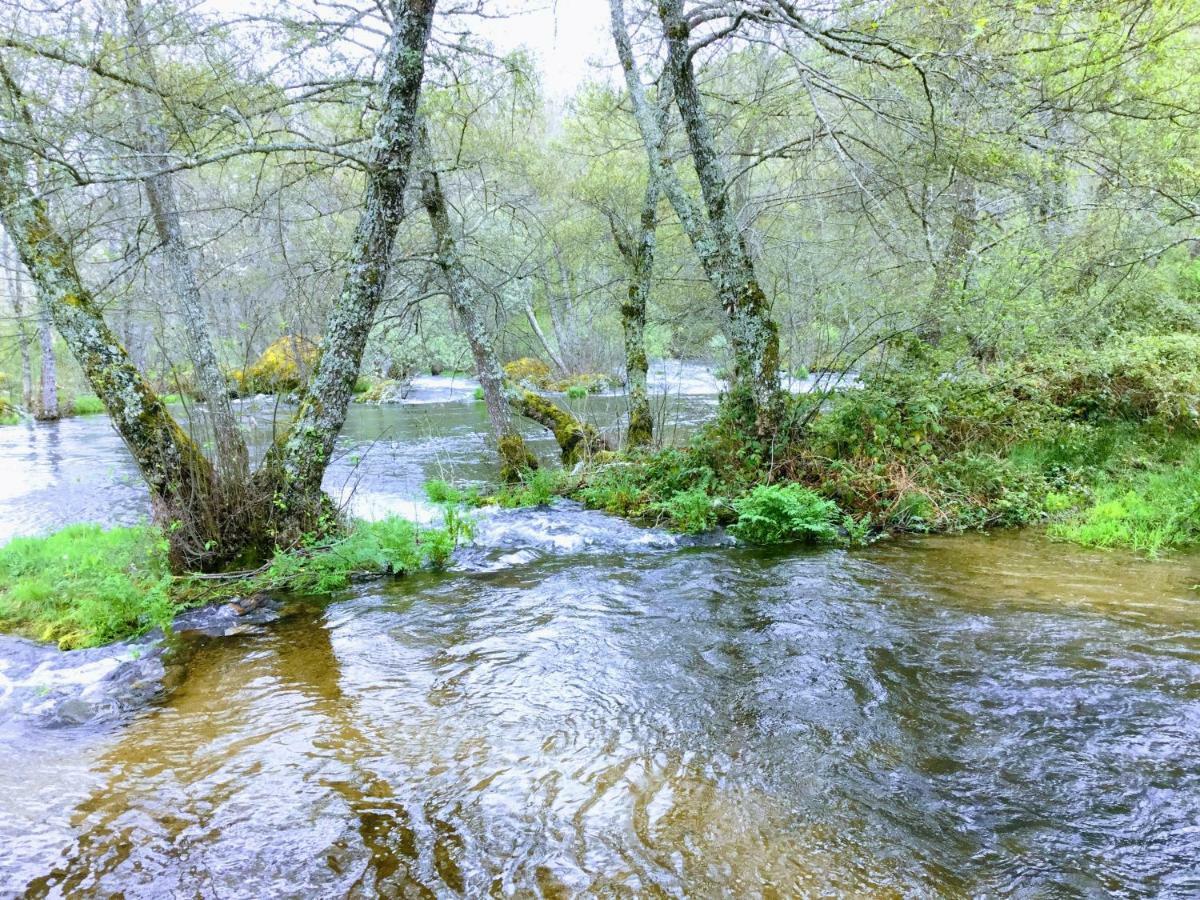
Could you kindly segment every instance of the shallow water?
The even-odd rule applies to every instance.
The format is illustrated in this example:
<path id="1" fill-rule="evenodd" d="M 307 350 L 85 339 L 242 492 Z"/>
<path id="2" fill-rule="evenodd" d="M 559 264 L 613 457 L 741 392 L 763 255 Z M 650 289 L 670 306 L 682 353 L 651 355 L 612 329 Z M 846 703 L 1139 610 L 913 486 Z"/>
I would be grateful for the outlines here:
<path id="1" fill-rule="evenodd" d="M 1200 686 L 1200 560 L 1189 556 L 1155 564 L 1011 534 L 891 541 L 860 551 L 753 551 L 684 540 L 559 503 L 555 508 L 485 515 L 477 540 L 449 573 L 371 584 L 231 637 L 183 636 L 173 650 L 177 684 L 142 711 L 109 723 L 55 728 L 16 718 L 0 724 L 0 885 L 16 896 L 287 896 L 1195 896 L 1200 890 Z M 386 431 L 387 461 L 359 463 L 359 492 L 381 508 L 416 499 L 420 483 L 444 464 L 486 475 L 479 429 L 462 405 L 434 406 L 409 420 L 410 408 L 362 411 L 347 440 L 348 454 Z M 59 473 L 120 471 L 120 450 L 60 440 Z M 55 521 L 62 511 L 36 512 L 44 487 L 0 499 L 0 520 Z"/>

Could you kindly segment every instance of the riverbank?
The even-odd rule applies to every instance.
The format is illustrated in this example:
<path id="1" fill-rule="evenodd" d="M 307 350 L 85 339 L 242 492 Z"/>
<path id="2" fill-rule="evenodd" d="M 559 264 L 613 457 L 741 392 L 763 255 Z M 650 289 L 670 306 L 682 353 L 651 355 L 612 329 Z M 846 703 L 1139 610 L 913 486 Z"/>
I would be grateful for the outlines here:
<path id="1" fill-rule="evenodd" d="M 152 526 L 102 528 L 97 525 L 74 525 L 46 537 L 18 537 L 0 548 L 0 631 L 55 644 L 66 650 L 95 647 L 169 627 L 182 610 L 228 602 L 250 609 L 266 594 L 285 593 L 321 596 L 347 587 L 353 579 L 363 577 L 401 577 L 419 569 L 444 567 L 458 544 L 470 538 L 472 523 L 448 508 L 441 527 L 421 526 L 399 517 L 349 523 L 343 534 L 280 551 L 259 569 L 219 576 L 171 574 L 167 560 L 168 544 L 161 532 Z"/>
<path id="2" fill-rule="evenodd" d="M 1129 340 L 1117 350 L 1050 354 L 1031 364 L 967 368 L 951 377 L 917 364 L 879 375 L 849 391 L 789 398 L 782 437 L 764 441 L 722 409 L 681 447 L 597 459 L 559 491 L 605 511 L 692 532 L 726 524 L 764 542 L 802 538 L 861 541 L 883 533 L 950 533 L 981 529 L 1044 526 L 1052 536 L 1095 547 L 1123 547 L 1152 556 L 1200 544 L 1200 340 L 1191 335 L 1153 335 Z"/>

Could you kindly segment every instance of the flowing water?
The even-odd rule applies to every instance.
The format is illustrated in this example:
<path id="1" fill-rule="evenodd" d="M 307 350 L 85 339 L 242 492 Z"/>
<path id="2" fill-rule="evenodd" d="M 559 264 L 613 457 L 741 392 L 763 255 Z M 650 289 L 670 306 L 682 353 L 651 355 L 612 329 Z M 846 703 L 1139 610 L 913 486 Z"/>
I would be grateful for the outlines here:
<path id="1" fill-rule="evenodd" d="M 483 514 L 476 545 L 461 552 L 453 571 L 362 585 L 321 605 L 296 601 L 280 620 L 174 638 L 164 687 L 150 703 L 119 716 L 52 728 L 30 716 L 0 717 L 0 894 L 39 896 L 335 897 L 352 896 L 1195 896 L 1200 893 L 1200 603 L 1200 558 L 1147 562 L 1010 534 L 886 541 L 864 550 L 753 550 L 678 538 L 560 503 L 551 508 Z M 76 518 L 127 522 L 143 514 L 144 496 L 102 418 L 0 432 L 2 533 L 43 530 Z M 420 483 L 442 471 L 486 478 L 482 409 L 454 401 L 355 411 L 330 485 L 367 513 L 407 508 L 420 515 Z M 673 403 L 685 427 L 711 409 L 711 397 Z M 590 400 L 598 421 L 615 414 L 615 402 Z"/>

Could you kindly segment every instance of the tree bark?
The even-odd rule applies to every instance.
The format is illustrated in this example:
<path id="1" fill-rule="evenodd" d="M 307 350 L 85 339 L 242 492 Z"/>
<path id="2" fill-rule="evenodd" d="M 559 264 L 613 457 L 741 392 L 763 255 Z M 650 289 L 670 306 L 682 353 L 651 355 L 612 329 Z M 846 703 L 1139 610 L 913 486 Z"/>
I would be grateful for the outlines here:
<path id="1" fill-rule="evenodd" d="M 222 372 L 210 337 L 212 330 L 191 257 L 186 245 L 172 176 L 168 174 L 151 175 L 143 181 L 168 275 L 177 304 L 196 387 L 205 404 L 215 440 L 217 469 L 223 477 L 239 482 L 244 481 L 248 470 L 247 448 L 234 413 L 225 376 Z M 126 0 L 125 13 L 138 67 L 149 84 L 157 84 L 157 73 L 140 0 Z M 168 142 L 164 131 L 156 122 L 159 113 L 139 90 L 132 93 L 139 118 L 143 139 L 153 167 L 167 163 Z"/>
<path id="2" fill-rule="evenodd" d="M 634 449 L 651 445 L 653 438 L 653 422 L 647 386 L 648 360 L 645 347 L 646 308 L 653 281 L 653 272 L 656 244 L 657 210 L 660 193 L 658 182 L 651 174 L 648 178 L 636 237 L 612 215 L 609 220 L 615 241 L 627 265 L 630 274 L 626 298 L 620 308 L 624 340 L 627 390 L 629 401 L 629 419 L 626 441 L 627 448 Z"/>
<path id="3" fill-rule="evenodd" d="M 99 307 L 80 279 L 68 244 L 51 222 L 46 203 L 29 188 L 26 165 L 12 150 L 0 144 L 0 221 L 15 243 L 19 255 L 39 291 L 50 317 L 77 359 L 89 384 L 108 409 L 114 426 L 124 440 L 149 487 L 158 522 L 185 521 L 190 527 L 167 530 L 172 540 L 172 562 L 182 569 L 204 559 L 210 541 L 220 542 L 219 516 L 211 514 L 214 474 L 208 460 L 168 413 L 165 406 L 130 360 L 103 317 Z M 12 82 L 5 76 L 6 85 L 12 94 Z"/>
<path id="4" fill-rule="evenodd" d="M 665 158 L 663 130 L 646 99 L 626 27 L 623 0 L 610 0 L 611 28 L 652 172 L 675 210 L 725 313 L 727 331 L 733 353 L 733 384 L 730 398 L 736 410 L 752 420 L 761 434 L 772 433 L 779 425 L 782 403 L 778 330 L 728 201 L 728 185 L 716 152 L 715 139 L 701 100 L 689 52 L 689 27 L 680 0 L 662 0 L 659 6 L 669 49 L 667 69 L 676 107 L 680 113 L 700 183 L 704 209 L 695 202 Z"/>
<path id="5" fill-rule="evenodd" d="M 595 428 L 583 422 L 548 399 L 528 390 L 523 390 L 514 395 L 513 406 L 524 416 L 542 425 L 551 431 L 559 445 L 564 466 L 570 467 L 602 451 L 611 451 L 611 446 Z"/>
<path id="6" fill-rule="evenodd" d="M 538 321 L 530 299 L 526 298 L 524 307 L 527 319 L 535 336 L 557 370 L 563 375 L 568 374 L 564 361 L 558 353 L 552 347 Z"/>
<path id="7" fill-rule="evenodd" d="M 529 452 L 521 435 L 514 426 L 504 388 L 504 374 L 481 313 L 481 308 L 455 239 L 439 177 L 431 168 L 422 174 L 421 195 L 435 238 L 435 255 L 452 308 L 461 325 L 470 347 L 500 458 L 502 479 L 511 482 L 519 480 L 524 472 L 537 466 L 536 458 Z"/>
<path id="8" fill-rule="evenodd" d="M 32 338 L 30 334 L 24 311 L 24 286 L 20 270 L 20 261 L 14 256 L 10 258 L 8 247 L 10 242 L 6 240 L 4 244 L 4 260 L 8 293 L 12 304 L 17 331 L 21 364 L 22 394 L 22 404 L 26 411 L 33 411 L 33 387 L 31 353 Z"/>
<path id="9" fill-rule="evenodd" d="M 57 389 L 57 363 L 54 350 L 53 327 L 51 312 L 46 302 L 40 301 L 39 306 L 38 331 L 41 356 L 39 393 L 40 397 L 35 416 L 39 421 L 57 421 L 60 417 Z"/>
<path id="10" fill-rule="evenodd" d="M 436 0 L 392 0 L 393 31 L 385 54 L 380 113 L 372 138 L 363 211 L 356 229 L 347 273 L 326 328 L 317 365 L 290 429 L 270 450 L 260 475 L 274 492 L 275 523 L 281 531 L 310 530 L 319 525 L 327 504 L 320 485 L 347 412 L 365 348 L 384 291 L 395 234 L 404 214 L 404 199 L 417 132 L 417 107 L 424 70 L 425 56 Z"/>

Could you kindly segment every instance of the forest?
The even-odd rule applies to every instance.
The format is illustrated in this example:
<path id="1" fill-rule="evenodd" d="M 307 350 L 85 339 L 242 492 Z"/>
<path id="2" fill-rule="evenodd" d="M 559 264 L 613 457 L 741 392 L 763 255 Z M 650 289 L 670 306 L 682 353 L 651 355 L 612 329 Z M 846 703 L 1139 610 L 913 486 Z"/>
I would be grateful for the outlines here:
<path id="1" fill-rule="evenodd" d="M 790 0 L 255 0 L 5 0 L 0 22 L 0 642 L 0 697 L 24 699 L 20 716 L 0 704 L 0 759 L 25 753 L 14 722 L 76 715 L 97 733 L 126 721 L 131 737 L 89 759 L 105 784 L 65 847 L 36 841 L 0 861 L 0 877 L 36 896 L 173 887 L 199 896 L 604 895 L 1187 896 L 1200 887 L 1194 834 L 1180 824 L 1200 788 L 1192 753 L 1200 640 L 1200 5 L 1192 0 L 797 2 Z M 191 692 L 231 696 L 224 713 L 267 701 L 224 683 L 222 665 L 301 698 L 286 727 L 331 747 L 336 812 L 297 799 L 296 843 L 322 859 L 321 827 L 346 828 L 337 863 L 311 868 L 261 846 L 235 865 L 243 821 L 191 776 L 139 770 L 142 757 L 203 754 L 207 725 L 160 732 L 145 707 L 193 716 Z M 174 850 L 159 848 L 154 879 L 118 835 L 136 809 L 224 874 L 202 882 Z M 432 731 L 372 771 L 390 701 L 360 693 L 358 675 Z M 221 813 L 220 840 L 166 822 L 172 790 Z M 239 803 L 306 789 L 317 773 L 253 775 Z M 397 669 L 454 697 L 456 721 L 395 682 Z M 59 809 L 50 787 L 65 776 L 48 752 L 34 808 Z M 618 669 L 665 696 L 664 708 L 607 680 Z M 920 812 L 952 817 L 945 846 L 922 831 Z M 542 795 L 542 777 L 591 794 L 587 802 Z M 123 693 L 66 675 L 89 660 Z M 448 794 L 413 792 L 424 757 Z M 527 604 L 555 651 L 510 617 Z M 210 737 L 273 746 L 231 727 Z M 547 742 L 535 751 L 502 710 Z M 571 665 L 594 679 L 576 695 Z M 909 779 L 885 788 L 878 766 Z M 626 782 L 635 811 L 612 796 Z"/>

